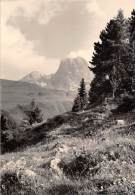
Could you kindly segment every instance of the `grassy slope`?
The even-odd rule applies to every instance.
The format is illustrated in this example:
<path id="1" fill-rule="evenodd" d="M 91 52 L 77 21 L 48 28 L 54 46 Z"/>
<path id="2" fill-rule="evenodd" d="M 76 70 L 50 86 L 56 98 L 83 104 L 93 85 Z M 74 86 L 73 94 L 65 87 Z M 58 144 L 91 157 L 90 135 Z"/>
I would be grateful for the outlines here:
<path id="1" fill-rule="evenodd" d="M 112 116 L 107 118 L 98 114 L 93 110 L 75 114 L 68 113 L 57 118 L 48 121 L 48 123 L 31 130 L 27 137 L 31 136 L 30 141 L 32 142 L 37 136 L 42 137 L 36 145 L 33 145 L 24 150 L 19 152 L 6 154 L 1 156 L 1 174 L 7 173 L 17 173 L 17 176 L 20 175 L 19 179 L 21 183 L 23 181 L 24 186 L 28 186 L 33 191 L 29 194 L 47 195 L 53 195 L 100 194 L 104 195 L 105 194 L 134 194 L 135 190 L 135 125 L 134 121 L 135 117 L 135 113 L 131 113 L 119 116 L 115 116 L 115 118 L 125 119 L 126 123 L 124 126 L 118 126 Z M 24 191 L 27 189 L 23 187 Z"/>

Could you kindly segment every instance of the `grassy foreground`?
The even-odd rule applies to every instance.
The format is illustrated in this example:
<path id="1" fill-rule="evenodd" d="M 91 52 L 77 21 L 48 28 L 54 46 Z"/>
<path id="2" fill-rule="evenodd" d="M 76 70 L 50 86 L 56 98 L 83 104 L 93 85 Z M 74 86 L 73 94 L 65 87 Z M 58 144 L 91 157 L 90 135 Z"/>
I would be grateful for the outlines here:
<path id="1" fill-rule="evenodd" d="M 59 120 L 55 121 L 54 129 L 52 127 L 44 134 L 44 126 L 40 127 L 39 134 L 42 130 L 42 137 L 41 141 L 17 152 L 9 153 L 1 155 L 1 167 L 0 171 L 1 177 L 1 191 L 2 195 L 72 195 L 94 195 L 98 194 L 105 195 L 115 194 L 124 195 L 135 194 L 135 114 L 134 112 L 118 116 L 108 116 L 105 114 L 98 114 L 95 109 L 75 114 L 76 113 L 69 113 L 59 116 Z M 118 119 L 124 120 L 125 124 L 121 125 L 116 124 Z M 53 126 L 54 123 L 54 119 L 50 120 Z M 36 130 L 36 136 L 38 133 L 38 127 Z"/>

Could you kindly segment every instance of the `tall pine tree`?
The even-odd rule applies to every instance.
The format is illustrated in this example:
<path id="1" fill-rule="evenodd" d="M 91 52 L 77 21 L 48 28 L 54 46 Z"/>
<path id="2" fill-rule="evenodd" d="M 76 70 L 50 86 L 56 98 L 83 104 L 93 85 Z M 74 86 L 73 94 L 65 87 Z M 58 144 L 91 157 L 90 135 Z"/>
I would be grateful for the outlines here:
<path id="1" fill-rule="evenodd" d="M 132 92 L 134 91 L 135 94 L 135 10 L 133 10 L 131 14 L 131 16 L 129 24 L 130 24 L 129 26 L 130 40 L 130 47 L 131 51 L 130 49 L 131 57 L 131 61 L 132 67 L 131 65 L 132 73 L 131 75 L 132 79 Z"/>
<path id="2" fill-rule="evenodd" d="M 131 44 L 134 44 L 135 40 L 135 9 L 134 9 L 131 14 L 130 25 L 130 40 Z"/>
<path id="3" fill-rule="evenodd" d="M 81 110 L 81 100 L 79 95 L 77 95 L 76 99 L 75 97 L 74 103 L 72 109 L 73 112 L 77 112 Z"/>
<path id="4" fill-rule="evenodd" d="M 80 87 L 78 89 L 78 94 L 74 101 L 74 105 L 73 106 L 72 111 L 76 111 L 74 112 L 85 109 L 87 105 L 87 95 L 86 91 L 84 78 L 83 77 L 80 83 Z"/>
<path id="5" fill-rule="evenodd" d="M 110 95 L 114 98 L 117 96 L 115 95 L 123 92 L 120 92 L 120 88 L 124 90 L 125 90 L 123 85 L 124 81 L 128 76 L 128 68 L 126 67 L 129 61 L 129 55 L 127 51 L 128 43 L 128 34 L 126 31 L 126 22 L 128 22 L 124 19 L 123 12 L 120 10 L 118 13 L 117 17 L 113 19 L 108 23 L 106 29 L 101 32 L 100 37 L 100 42 L 95 43 L 93 56 L 91 64 L 93 65 L 93 67 L 89 69 L 92 70 L 95 75 L 95 77 L 91 84 L 91 88 L 89 94 L 89 99 L 90 103 L 93 103 L 99 101 L 103 101 L 106 96 Z"/>
<path id="6" fill-rule="evenodd" d="M 86 91 L 84 78 L 83 77 L 80 83 L 80 86 L 78 90 L 78 93 L 80 97 L 81 101 L 81 107 L 83 110 L 86 106 L 87 104 L 87 95 Z"/>

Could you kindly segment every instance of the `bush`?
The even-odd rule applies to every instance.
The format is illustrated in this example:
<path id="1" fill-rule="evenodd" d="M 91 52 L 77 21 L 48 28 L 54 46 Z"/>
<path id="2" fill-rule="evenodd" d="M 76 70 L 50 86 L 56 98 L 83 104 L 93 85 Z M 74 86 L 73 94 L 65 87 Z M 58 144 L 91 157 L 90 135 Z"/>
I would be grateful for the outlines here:
<path id="1" fill-rule="evenodd" d="M 30 125 L 31 125 L 37 122 L 38 123 L 42 122 L 43 120 L 43 116 L 42 112 L 38 106 L 33 99 L 32 101 L 28 107 L 25 112 L 29 119 L 28 118 Z"/>
<path id="2" fill-rule="evenodd" d="M 17 192 L 21 191 L 22 187 L 22 185 L 19 181 L 18 177 L 17 177 L 16 173 L 12 172 L 8 172 L 4 173 L 1 177 L 1 189 L 2 195 L 9 195 L 9 194 L 11 195 L 15 193 L 19 193 Z"/>
<path id="3" fill-rule="evenodd" d="M 17 126 L 14 120 L 9 114 L 9 113 L 3 110 L 1 116 L 1 122 L 0 120 L 1 124 L 0 123 L 1 127 L 1 151 L 2 153 L 7 150 L 10 150 L 11 149 L 14 144 L 15 146 L 14 139 L 15 133 L 15 129 Z"/>
<path id="4" fill-rule="evenodd" d="M 10 129 L 14 129 L 18 126 L 17 125 L 15 121 L 12 117 L 7 111 L 3 110 L 1 112 L 1 118 L 0 123 L 1 129 L 5 130 Z"/>
<path id="5" fill-rule="evenodd" d="M 126 113 L 132 111 L 134 108 L 135 110 L 135 97 L 133 96 L 127 96 L 123 97 L 122 103 L 116 108 L 118 109 L 112 110 L 112 112 L 117 113 Z"/>
<path id="6" fill-rule="evenodd" d="M 17 172 L 4 172 L 6 173 L 2 174 L 1 179 L 1 194 L 4 195 L 36 195 L 36 194 L 29 184 L 23 181 L 22 180 L 21 175 L 19 176 L 15 173 Z"/>

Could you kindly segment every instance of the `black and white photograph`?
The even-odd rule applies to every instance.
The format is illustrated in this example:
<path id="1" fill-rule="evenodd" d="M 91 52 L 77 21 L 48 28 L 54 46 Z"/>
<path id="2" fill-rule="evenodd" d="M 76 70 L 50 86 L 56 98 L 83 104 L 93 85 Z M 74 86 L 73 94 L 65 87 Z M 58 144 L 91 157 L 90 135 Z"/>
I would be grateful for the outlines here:
<path id="1" fill-rule="evenodd" d="M 0 195 L 135 195 L 135 0 L 23 0 L 0 0 Z"/>

